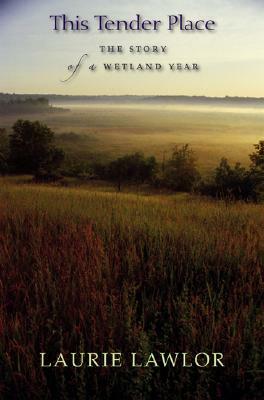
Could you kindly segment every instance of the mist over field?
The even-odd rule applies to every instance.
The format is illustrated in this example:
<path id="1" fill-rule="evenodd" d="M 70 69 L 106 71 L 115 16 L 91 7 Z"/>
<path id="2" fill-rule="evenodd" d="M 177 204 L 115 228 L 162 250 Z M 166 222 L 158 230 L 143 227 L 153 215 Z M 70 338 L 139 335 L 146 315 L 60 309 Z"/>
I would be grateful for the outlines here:
<path id="1" fill-rule="evenodd" d="M 140 151 L 154 155 L 160 160 L 167 157 L 175 145 L 189 143 L 194 150 L 198 159 L 198 165 L 202 173 L 207 173 L 219 163 L 220 159 L 224 156 L 232 163 L 238 161 L 248 166 L 248 155 L 252 152 L 253 144 L 258 142 L 263 137 L 264 123 L 264 103 L 262 99 L 245 99 L 235 98 L 231 99 L 176 97 L 106 96 L 85 97 L 73 96 L 49 96 L 54 107 L 63 107 L 69 111 L 64 113 L 21 115 L 21 117 L 41 121 L 47 124 L 55 133 L 60 143 L 69 152 L 86 161 L 91 157 L 111 159 L 129 153 Z M 19 115 L 2 115 L 1 120 L 1 126 L 10 130 L 12 125 Z M 66 133 L 74 133 L 78 135 L 71 143 L 65 143 L 60 135 Z"/>

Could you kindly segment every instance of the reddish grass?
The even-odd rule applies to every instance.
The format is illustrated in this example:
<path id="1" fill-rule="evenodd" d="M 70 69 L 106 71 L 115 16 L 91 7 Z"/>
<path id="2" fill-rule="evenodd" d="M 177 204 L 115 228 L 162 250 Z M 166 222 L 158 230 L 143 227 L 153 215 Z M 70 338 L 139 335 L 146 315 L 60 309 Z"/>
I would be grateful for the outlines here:
<path id="1" fill-rule="evenodd" d="M 219 228 L 200 235 L 210 218 L 199 218 L 197 225 L 193 216 L 192 234 L 188 226 L 178 231 L 166 230 L 155 232 L 149 226 L 137 225 L 125 230 L 116 219 L 111 225 L 106 236 L 91 219 L 62 218 L 53 216 L 46 210 L 15 210 L 3 203 L 0 213 L 0 289 L 1 377 L 0 393 L 4 399 L 110 399 L 118 397 L 126 399 L 229 399 L 237 398 L 250 400 L 262 398 L 261 373 L 263 354 L 263 313 L 261 309 L 263 290 L 263 232 L 245 213 L 243 223 L 234 214 L 228 223 L 219 217 L 214 220 Z M 108 368 L 104 369 L 74 368 L 41 369 L 39 352 L 47 352 L 51 358 L 60 352 L 80 352 L 93 352 L 112 351 L 125 353 L 134 352 L 209 352 L 216 351 L 224 353 L 226 367 L 222 369 L 174 368 Z"/>

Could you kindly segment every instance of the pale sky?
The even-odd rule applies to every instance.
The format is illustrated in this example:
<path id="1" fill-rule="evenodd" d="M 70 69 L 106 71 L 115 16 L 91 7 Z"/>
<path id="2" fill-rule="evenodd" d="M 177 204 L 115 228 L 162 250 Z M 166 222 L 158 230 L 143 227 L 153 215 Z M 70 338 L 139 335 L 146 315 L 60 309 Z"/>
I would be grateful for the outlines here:
<path id="1" fill-rule="evenodd" d="M 161 95 L 253 96 L 260 97 L 264 96 L 264 45 L 264 4 L 263 0 L 147 0 L 143 2 L 139 0 L 99 0 L 93 1 L 85 0 L 0 0 L 0 35 L 1 41 L 0 92 L 96 95 L 140 94 Z M 134 19 L 135 14 L 140 14 L 146 19 L 156 19 L 164 21 L 158 32 L 98 32 L 93 15 L 107 15 L 112 19 Z M 168 32 L 167 27 L 167 15 L 176 15 L 181 13 L 188 19 L 211 19 L 217 22 L 216 32 Z M 89 20 L 90 31 L 74 32 L 53 32 L 49 15 L 64 14 L 73 19 L 77 16 Z M 164 71 L 140 72 L 135 71 L 105 72 L 102 63 L 131 63 L 135 65 L 147 63 L 159 63 L 165 66 Z M 130 45 L 162 45 L 168 47 L 167 53 L 158 55 L 135 55 L 127 52 Z M 68 76 L 67 66 L 76 63 L 83 53 L 89 53 L 89 58 L 84 63 L 77 76 L 67 83 L 60 82 Z M 201 67 L 200 72 L 173 72 L 168 70 L 168 63 L 198 63 Z M 99 53 L 99 45 L 122 45 L 125 52 L 121 55 L 105 54 Z M 88 68 L 91 63 L 97 65 L 97 72 L 91 72 Z"/>

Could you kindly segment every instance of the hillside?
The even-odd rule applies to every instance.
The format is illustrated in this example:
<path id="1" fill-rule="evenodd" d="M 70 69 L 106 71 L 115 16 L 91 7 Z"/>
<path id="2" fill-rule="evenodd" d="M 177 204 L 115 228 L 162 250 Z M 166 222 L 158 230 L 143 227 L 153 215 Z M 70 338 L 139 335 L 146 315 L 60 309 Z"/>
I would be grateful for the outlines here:
<path id="1" fill-rule="evenodd" d="M 194 398 L 198 400 L 222 398 L 257 399 L 261 376 L 263 311 L 260 306 L 263 292 L 263 261 L 264 205 L 214 202 L 187 195 L 143 195 L 110 193 L 107 188 L 92 188 L 72 189 L 44 186 L 15 184 L 9 179 L 1 179 L 0 194 L 0 275 L 2 304 L 1 313 L 3 332 L 1 345 L 6 385 L 1 388 L 7 400 L 11 387 L 13 396 L 23 391 L 33 398 L 58 398 L 58 394 L 68 398 L 82 387 L 82 396 L 99 399 L 125 398 L 134 399 L 140 394 L 142 399 L 161 398 Z M 67 351 L 119 351 L 125 354 L 135 350 L 141 354 L 152 352 L 223 352 L 225 368 L 152 368 L 96 369 L 47 369 L 42 372 L 37 366 L 40 361 L 35 357 L 41 350 L 51 355 L 62 350 Z M 64 385 L 66 377 L 70 385 Z"/>

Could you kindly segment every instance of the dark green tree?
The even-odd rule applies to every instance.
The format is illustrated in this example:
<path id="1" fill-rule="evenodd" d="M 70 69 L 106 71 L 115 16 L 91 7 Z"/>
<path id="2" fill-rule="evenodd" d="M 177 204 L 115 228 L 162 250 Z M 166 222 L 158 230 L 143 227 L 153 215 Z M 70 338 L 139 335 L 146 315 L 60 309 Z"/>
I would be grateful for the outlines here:
<path id="1" fill-rule="evenodd" d="M 4 175 L 8 170 L 8 156 L 9 142 L 7 133 L 5 129 L 4 128 L 0 128 L 0 174 Z"/>
<path id="2" fill-rule="evenodd" d="M 255 198 L 255 183 L 251 175 L 240 163 L 236 163 L 233 169 L 228 163 L 227 159 L 223 158 L 220 163 L 215 172 L 215 181 L 218 193 L 220 197 L 226 197 L 224 198 L 247 200 Z"/>
<path id="3" fill-rule="evenodd" d="M 262 140 L 258 142 L 260 143 L 254 145 L 256 151 L 250 155 L 250 159 L 252 163 L 251 168 L 254 169 L 258 168 L 259 169 L 264 171 L 264 140 Z"/>
<path id="4" fill-rule="evenodd" d="M 190 192 L 194 187 L 200 179 L 200 175 L 197 169 L 196 164 L 196 158 L 193 151 L 187 143 L 181 147 L 177 146 L 174 149 L 171 159 L 167 161 L 165 165 L 164 172 L 164 176 L 165 184 L 169 187 L 177 191 L 183 191 Z"/>
<path id="5" fill-rule="evenodd" d="M 234 167 L 229 164 L 227 159 L 222 158 L 219 165 L 215 170 L 214 176 L 212 181 L 208 183 L 202 183 L 200 187 L 201 193 L 222 199 L 231 200 L 256 201 L 258 197 L 256 187 L 257 189 L 257 181 L 253 172 L 242 167 L 240 163 L 236 163 Z"/>
<path id="6" fill-rule="evenodd" d="M 250 169 L 250 173 L 252 178 L 255 182 L 256 186 L 256 190 L 258 197 L 262 197 L 264 190 L 264 140 L 262 140 L 258 142 L 260 143 L 254 145 L 255 149 L 255 153 L 254 151 L 250 156 L 251 164 Z"/>
<path id="7" fill-rule="evenodd" d="M 38 121 L 33 122 L 26 120 L 19 120 L 14 124 L 12 133 L 10 136 L 10 143 L 9 145 L 10 149 L 9 162 L 13 172 L 20 173 L 25 173 L 32 174 L 36 176 L 40 175 L 51 174 L 58 170 L 64 158 L 64 152 L 54 145 L 54 132 L 44 124 L 43 124 Z"/>
<path id="8" fill-rule="evenodd" d="M 108 172 L 107 174 L 109 179 L 114 180 L 117 184 L 119 192 L 120 192 L 122 183 L 126 182 L 137 183 L 143 183 L 151 180 L 154 175 L 157 165 L 156 159 L 152 156 L 147 158 L 141 153 L 134 153 L 136 154 L 126 155 L 115 160 L 110 163 L 108 168 Z"/>

